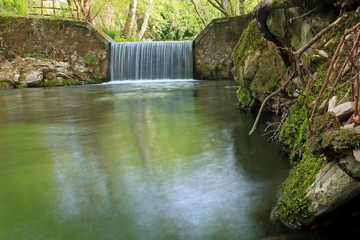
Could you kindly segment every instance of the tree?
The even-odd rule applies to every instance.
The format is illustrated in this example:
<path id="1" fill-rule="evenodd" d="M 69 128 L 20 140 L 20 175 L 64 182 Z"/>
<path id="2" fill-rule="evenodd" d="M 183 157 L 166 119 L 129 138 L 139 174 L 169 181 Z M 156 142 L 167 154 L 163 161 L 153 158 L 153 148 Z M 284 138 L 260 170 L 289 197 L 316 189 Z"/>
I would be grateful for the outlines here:
<path id="1" fill-rule="evenodd" d="M 150 0 L 149 5 L 148 11 L 147 12 L 145 16 L 139 32 L 137 36 L 138 39 L 142 39 L 146 30 L 148 23 L 150 15 L 152 5 L 153 1 L 154 0 Z"/>
<path id="2" fill-rule="evenodd" d="M 132 32 L 135 19 L 136 14 L 137 0 L 132 0 L 131 4 L 130 2 L 129 11 L 127 17 L 127 18 L 124 29 L 124 33 L 125 37 L 129 38 L 130 37 Z"/>

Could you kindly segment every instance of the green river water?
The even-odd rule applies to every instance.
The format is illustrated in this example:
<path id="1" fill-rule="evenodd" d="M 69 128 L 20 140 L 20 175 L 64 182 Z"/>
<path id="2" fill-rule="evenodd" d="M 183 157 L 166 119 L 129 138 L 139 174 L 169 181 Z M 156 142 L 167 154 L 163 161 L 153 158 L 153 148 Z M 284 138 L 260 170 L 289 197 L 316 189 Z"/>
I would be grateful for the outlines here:
<path id="1" fill-rule="evenodd" d="M 245 239 L 261 239 L 278 234 L 283 235 L 285 231 L 269 221 L 270 212 L 275 203 L 279 186 L 289 173 L 289 163 L 273 143 L 267 143 L 268 137 L 261 137 L 265 119 L 255 135 L 248 137 L 248 132 L 254 122 L 254 115 L 238 111 L 234 82 L 224 81 L 198 81 L 174 82 L 156 82 L 112 84 L 85 86 L 34 89 L 20 89 L 0 91 L 0 239 L 87 239 Z"/>

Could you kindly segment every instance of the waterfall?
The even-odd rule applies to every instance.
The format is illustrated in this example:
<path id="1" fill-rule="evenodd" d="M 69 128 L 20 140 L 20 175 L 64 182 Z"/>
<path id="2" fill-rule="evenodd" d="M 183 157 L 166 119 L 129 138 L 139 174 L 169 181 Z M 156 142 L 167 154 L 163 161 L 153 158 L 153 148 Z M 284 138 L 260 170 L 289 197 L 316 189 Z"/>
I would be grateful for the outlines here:
<path id="1" fill-rule="evenodd" d="M 111 60 L 110 67 L 111 81 L 120 80 L 140 80 L 163 79 L 193 79 L 193 66 L 192 41 L 174 41 L 172 42 L 127 42 L 115 43 L 111 45 Z"/>

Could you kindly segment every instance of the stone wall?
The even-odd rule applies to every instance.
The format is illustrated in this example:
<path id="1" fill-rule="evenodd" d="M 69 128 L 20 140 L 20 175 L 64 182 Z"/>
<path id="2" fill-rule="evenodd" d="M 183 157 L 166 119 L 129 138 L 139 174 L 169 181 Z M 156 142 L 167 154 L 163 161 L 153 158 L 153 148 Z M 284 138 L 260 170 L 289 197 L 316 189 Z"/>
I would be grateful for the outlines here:
<path id="1" fill-rule="evenodd" d="M 245 16 L 241 16 L 226 18 L 214 19 L 198 36 L 194 41 L 193 53 L 194 55 L 194 78 L 199 79 L 232 79 L 232 75 L 231 70 L 233 66 L 233 50 L 243 31 L 247 26 L 251 17 L 247 15 Z"/>
<path id="2" fill-rule="evenodd" d="M 52 61 L 50 65 L 66 65 L 66 71 L 63 71 L 61 75 L 72 76 L 83 81 L 107 81 L 109 76 L 109 51 L 110 43 L 114 41 L 101 31 L 90 24 L 86 22 L 67 20 L 44 19 L 17 17 L 0 17 L 0 59 L 0 65 L 3 65 L 0 70 L 3 70 L 5 64 L 7 64 L 6 71 L 10 71 L 11 65 L 15 66 L 17 62 L 26 61 L 30 58 Z M 15 80 L 21 81 L 21 69 L 16 69 L 20 78 Z M 21 58 L 14 62 L 15 57 Z M 43 75 L 47 74 L 44 71 Z"/>

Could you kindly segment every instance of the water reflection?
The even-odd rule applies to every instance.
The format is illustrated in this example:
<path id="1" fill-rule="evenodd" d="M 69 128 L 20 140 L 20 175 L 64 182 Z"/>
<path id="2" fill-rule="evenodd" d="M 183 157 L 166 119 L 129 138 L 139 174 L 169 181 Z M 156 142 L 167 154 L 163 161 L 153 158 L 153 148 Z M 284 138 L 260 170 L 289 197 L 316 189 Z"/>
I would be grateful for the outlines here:
<path id="1" fill-rule="evenodd" d="M 252 121 L 249 116 L 236 112 L 236 100 L 230 82 L 174 82 L 119 85 L 104 85 L 81 87 L 17 90 L 0 94 L 0 101 L 5 106 L 0 112 L 0 150 L 3 156 L 0 161 L 0 190 L 6 192 L 6 197 L 0 197 L 0 237 L 19 239 L 25 236 L 31 239 L 230 239 L 259 239 L 269 235 L 264 227 L 268 222 L 269 211 L 274 201 L 277 187 L 287 174 L 288 162 L 280 156 L 273 144 L 262 145 L 263 140 L 257 136 L 247 137 Z"/>

